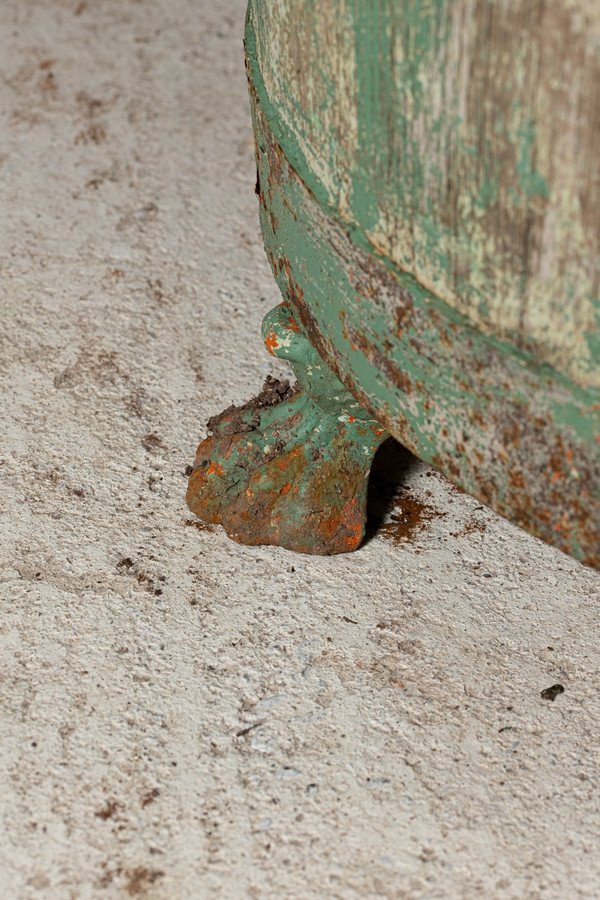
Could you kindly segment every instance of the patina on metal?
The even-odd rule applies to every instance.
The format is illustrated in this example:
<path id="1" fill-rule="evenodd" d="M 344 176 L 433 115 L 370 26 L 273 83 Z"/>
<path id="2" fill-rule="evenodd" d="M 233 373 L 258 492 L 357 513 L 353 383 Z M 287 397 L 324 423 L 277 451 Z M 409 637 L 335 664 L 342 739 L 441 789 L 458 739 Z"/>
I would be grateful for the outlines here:
<path id="1" fill-rule="evenodd" d="M 261 222 L 267 254 L 287 304 L 315 350 L 364 410 L 422 459 L 434 465 L 452 481 L 522 527 L 592 566 L 600 567 L 600 179 L 597 154 L 600 129 L 600 21 L 593 0 L 553 0 L 551 4 L 450 0 L 418 5 L 407 0 L 337 0 L 328 4 L 305 0 L 250 0 L 246 34 L 247 65 L 256 142 Z"/>
<path id="2" fill-rule="evenodd" d="M 334 554 L 356 550 L 364 536 L 368 477 L 375 452 L 388 433 L 365 411 L 321 359 L 287 305 L 282 305 L 269 312 L 263 321 L 263 339 L 270 354 L 290 361 L 298 382 L 293 388 L 289 382 L 268 378 L 260 394 L 241 408 L 232 406 L 207 423 L 212 435 L 200 444 L 189 480 L 186 500 L 191 510 L 204 521 L 222 524 L 230 537 L 244 544 L 274 544 L 303 553 Z"/>

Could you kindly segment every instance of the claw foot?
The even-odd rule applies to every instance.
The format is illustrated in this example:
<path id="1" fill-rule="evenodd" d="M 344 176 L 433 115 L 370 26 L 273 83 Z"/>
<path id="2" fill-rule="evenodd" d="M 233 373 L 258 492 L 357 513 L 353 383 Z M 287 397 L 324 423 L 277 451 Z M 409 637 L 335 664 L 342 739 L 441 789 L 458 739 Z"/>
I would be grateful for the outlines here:
<path id="1" fill-rule="evenodd" d="M 297 379 L 296 385 L 269 377 L 258 396 L 241 407 L 231 406 L 206 424 L 212 434 L 199 445 L 185 498 L 189 507 L 202 521 L 222 524 L 229 536 L 242 544 L 275 544 L 297 552 L 326 555 L 356 550 L 364 537 L 368 478 L 374 454 L 388 434 L 354 399 L 315 351 L 289 308 L 284 303 L 267 314 L 263 323 L 263 335 L 267 348 L 273 355 L 290 360 Z"/>

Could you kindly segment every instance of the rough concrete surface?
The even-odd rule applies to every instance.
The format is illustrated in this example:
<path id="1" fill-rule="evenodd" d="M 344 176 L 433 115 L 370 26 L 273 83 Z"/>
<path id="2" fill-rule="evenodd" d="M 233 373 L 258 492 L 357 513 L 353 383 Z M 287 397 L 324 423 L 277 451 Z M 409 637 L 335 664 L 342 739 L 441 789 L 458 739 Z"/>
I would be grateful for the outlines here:
<path id="1" fill-rule="evenodd" d="M 279 300 L 259 237 L 251 135 L 242 59 L 243 0 L 5 0 L 0 4 L 1 378 L 1 609 L 0 898 L 20 898 L 566 898 L 599 896 L 600 577 L 514 528 L 397 449 L 376 483 L 374 519 L 387 509 L 385 523 L 356 554 L 315 559 L 268 547 L 246 548 L 230 542 L 219 529 L 196 528 L 184 504 L 184 473 L 209 416 L 257 391 L 265 375 L 284 371 L 263 351 L 258 330 L 263 313 Z M 557 682 L 565 689 L 553 702 L 540 693 Z"/>

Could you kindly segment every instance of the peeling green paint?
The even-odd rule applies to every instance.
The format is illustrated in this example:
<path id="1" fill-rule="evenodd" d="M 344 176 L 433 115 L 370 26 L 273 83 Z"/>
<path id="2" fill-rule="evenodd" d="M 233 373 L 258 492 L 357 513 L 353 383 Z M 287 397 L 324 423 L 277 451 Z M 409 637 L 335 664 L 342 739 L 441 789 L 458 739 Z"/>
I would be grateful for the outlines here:
<path id="1" fill-rule="evenodd" d="M 525 125 L 517 130 L 517 136 L 520 142 L 517 164 L 517 171 L 521 188 L 527 197 L 540 196 L 549 199 L 550 193 L 546 178 L 534 167 L 533 156 L 535 145 L 535 126 L 533 120 L 528 120 Z"/>
<path id="2" fill-rule="evenodd" d="M 477 15 L 491 18 L 504 52 L 516 32 L 501 6 L 484 0 L 341 0 L 323 5 L 314 0 L 250 0 L 246 38 L 247 61 L 256 141 L 261 224 L 267 253 L 286 303 L 266 316 L 263 333 L 268 350 L 291 361 L 300 387 L 270 381 L 256 399 L 240 408 L 231 407 L 208 424 L 213 434 L 200 444 L 188 490 L 188 504 L 204 521 L 221 522 L 233 538 L 248 543 L 275 543 L 306 552 L 333 553 L 355 548 L 363 536 L 367 470 L 386 428 L 421 458 L 443 471 L 452 481 L 525 528 L 585 562 L 600 568 L 600 303 L 587 289 L 600 278 L 598 262 L 583 260 L 583 276 L 576 257 L 589 246 L 589 234 L 567 189 L 546 176 L 551 169 L 526 82 L 543 58 L 532 59 L 527 41 L 519 41 L 503 82 L 494 83 L 496 112 L 508 98 L 504 116 L 491 116 L 486 129 L 474 122 L 468 79 L 477 70 Z M 548 257 L 529 240 L 548 212 L 555 240 L 571 216 L 573 255 Z M 563 304 L 544 307 L 543 283 L 531 281 L 536 252 L 562 292 Z M 516 254 L 511 227 L 525 227 L 526 245 Z M 564 343 L 547 341 L 550 309 Z M 436 73 L 458 66 L 443 88 Z M 536 16 L 525 6 L 524 35 Z M 274 52 L 279 45 L 289 50 L 289 59 Z"/>
<path id="3" fill-rule="evenodd" d="M 588 330 L 584 333 L 590 352 L 590 357 L 593 365 L 600 367 L 600 298 L 593 298 L 591 302 L 592 308 L 595 313 L 592 328 Z"/>
<path id="4" fill-rule="evenodd" d="M 585 123 L 600 105 L 600 45 L 600 20 L 591 18 L 585 29 L 576 26 L 572 0 L 556 0 L 553 8 L 523 3 L 495 4 L 485 0 L 339 0 L 324 5 L 307 0 L 250 0 L 248 52 L 260 77 L 256 79 L 273 130 L 291 163 L 318 200 L 351 233 L 416 280 L 485 333 L 517 344 L 584 387 L 600 387 L 600 368 L 589 341 L 590 299 L 600 276 L 600 225 L 573 202 L 587 182 L 592 192 L 596 151 Z M 578 76 L 580 133 L 564 145 L 558 166 L 549 151 L 574 124 L 566 85 Z"/>
<path id="5" fill-rule="evenodd" d="M 578 387 L 547 364 L 537 362 L 532 354 L 496 337 L 483 335 L 460 313 L 372 249 L 364 234 L 335 227 L 329 210 L 313 196 L 268 137 L 271 123 L 259 92 L 254 107 L 261 195 L 261 220 L 266 247 L 281 291 L 306 324 L 321 353 L 365 406 L 421 458 L 437 466 L 462 487 L 530 530 L 586 561 L 598 565 L 600 509 L 600 460 L 598 451 L 600 394 Z M 396 326 L 395 315 L 404 316 L 403 303 L 408 311 L 403 327 Z"/>

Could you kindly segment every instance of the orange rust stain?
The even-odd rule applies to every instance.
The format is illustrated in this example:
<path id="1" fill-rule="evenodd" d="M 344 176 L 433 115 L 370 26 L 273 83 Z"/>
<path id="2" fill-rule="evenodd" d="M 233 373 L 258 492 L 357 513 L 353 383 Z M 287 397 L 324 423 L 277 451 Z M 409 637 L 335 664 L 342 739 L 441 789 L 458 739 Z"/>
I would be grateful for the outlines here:
<path id="1" fill-rule="evenodd" d="M 361 542 L 363 531 L 362 521 L 352 521 L 354 510 L 347 508 L 341 511 L 336 511 L 331 515 L 323 519 L 320 524 L 319 531 L 323 538 L 327 541 L 334 541 L 349 550 L 357 548 Z"/>
<path id="2" fill-rule="evenodd" d="M 364 517 L 361 513 L 360 505 L 355 501 L 353 501 L 350 509 L 351 521 L 347 523 L 348 530 L 350 531 L 351 537 L 348 541 L 348 547 L 358 547 L 361 543 L 364 536 L 365 526 L 365 522 Z"/>
<path id="3" fill-rule="evenodd" d="M 217 476 L 221 476 L 224 474 L 224 470 L 222 466 L 217 462 L 211 461 L 211 462 L 206 472 L 207 475 L 212 474 L 216 474 Z"/>
<path id="4" fill-rule="evenodd" d="M 353 549 L 359 546 L 363 535 L 363 524 L 357 521 L 354 525 L 348 525 L 349 534 L 345 542 L 348 549 Z"/>
<path id="5" fill-rule="evenodd" d="M 341 516 L 337 510 L 331 515 L 323 518 L 320 524 L 320 528 L 321 534 L 328 538 L 332 538 L 341 527 L 342 523 Z"/>
<path id="6" fill-rule="evenodd" d="M 274 350 L 279 346 L 275 332 L 272 329 L 266 336 L 264 342 L 267 349 L 269 353 L 274 354 Z"/>
<path id="7" fill-rule="evenodd" d="M 363 523 L 360 506 L 355 496 L 345 504 L 343 508 L 327 518 L 322 523 L 321 532 L 331 538 L 339 533 L 339 539 L 342 545 L 348 550 L 356 549 L 360 545 L 363 535 Z"/>
<path id="8" fill-rule="evenodd" d="M 348 421 L 349 423 L 353 423 L 356 421 L 356 417 L 354 416 L 348 416 Z"/>
<path id="9" fill-rule="evenodd" d="M 511 471 L 508 476 L 511 486 L 516 489 L 520 489 L 520 490 L 525 488 L 525 480 L 523 476 L 522 472 Z"/>
<path id="10" fill-rule="evenodd" d="M 561 474 L 559 471 L 555 471 L 552 475 L 550 481 L 553 485 L 554 484 L 561 479 Z"/>
<path id="11" fill-rule="evenodd" d="M 295 332 L 299 332 L 300 328 L 298 324 L 292 315 L 291 314 L 287 322 L 287 325 L 289 329 Z"/>
<path id="12" fill-rule="evenodd" d="M 296 447 L 290 451 L 272 460 L 270 464 L 279 470 L 279 471 L 284 472 L 293 464 L 295 464 L 295 470 L 298 467 L 296 462 L 302 454 L 302 448 Z"/>
<path id="13" fill-rule="evenodd" d="M 280 495 L 284 495 L 288 493 L 292 487 L 291 483 L 285 483 L 279 491 Z"/>
<path id="14" fill-rule="evenodd" d="M 399 501 L 399 512 L 391 514 L 391 521 L 381 526 L 380 533 L 388 540 L 396 544 L 402 544 L 412 541 L 418 532 L 424 527 L 426 523 L 445 514 L 415 497 L 411 495 L 403 495 Z"/>
<path id="15" fill-rule="evenodd" d="M 566 514 L 561 517 L 561 519 L 554 524 L 553 527 L 555 531 L 560 533 L 564 532 L 567 533 L 569 529 L 569 519 Z"/>
<path id="16" fill-rule="evenodd" d="M 205 470 L 199 469 L 192 472 L 189 478 L 188 485 L 188 492 L 196 492 L 200 490 L 206 482 L 206 475 Z"/>

